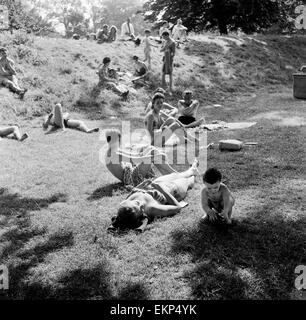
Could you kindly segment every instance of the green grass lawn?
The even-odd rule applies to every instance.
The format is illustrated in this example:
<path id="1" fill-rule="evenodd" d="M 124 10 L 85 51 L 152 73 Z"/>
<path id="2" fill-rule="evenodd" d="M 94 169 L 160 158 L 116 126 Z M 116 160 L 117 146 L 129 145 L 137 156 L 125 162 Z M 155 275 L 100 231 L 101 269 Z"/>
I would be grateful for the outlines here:
<path id="1" fill-rule="evenodd" d="M 245 130 L 208 132 L 208 143 L 227 138 L 258 142 L 258 146 L 246 147 L 242 151 L 229 153 L 216 150 L 208 150 L 208 166 L 218 166 L 224 176 L 224 180 L 234 194 L 236 201 L 233 215 L 238 223 L 228 231 L 198 224 L 202 214 L 199 201 L 202 186 L 200 179 L 188 196 L 189 206 L 175 217 L 154 221 L 143 234 L 137 235 L 133 232 L 115 236 L 105 232 L 119 204 L 129 193 L 106 169 L 99 159 L 99 154 L 105 144 L 103 133 L 87 135 L 73 130 L 46 135 L 41 130 L 42 115 L 52 107 L 51 101 L 64 99 L 75 117 L 82 118 L 91 126 L 98 126 L 102 129 L 120 126 L 122 119 L 131 120 L 133 128 L 142 128 L 142 110 L 152 91 L 139 90 L 127 103 L 119 103 L 111 93 L 94 102 L 85 94 L 94 82 L 94 69 L 87 74 L 82 67 L 86 59 L 101 57 L 94 44 L 83 47 L 77 43 L 53 42 L 40 39 L 37 45 L 53 56 L 57 45 L 66 56 L 81 52 L 83 60 L 75 62 L 77 70 L 57 78 L 47 77 L 48 68 L 43 63 L 51 93 L 46 92 L 47 87 L 45 81 L 35 94 L 30 92 L 24 104 L 13 98 L 3 88 L 2 113 L 0 119 L 5 123 L 16 119 L 31 136 L 24 144 L 2 138 L 0 145 L 0 263 L 8 266 L 10 273 L 10 289 L 0 297 L 10 299 L 42 299 L 46 298 L 67 299 L 275 299 L 305 298 L 294 289 L 295 267 L 306 263 L 305 172 L 306 132 L 305 101 L 293 100 L 286 70 L 282 69 L 276 83 L 271 83 L 273 72 L 267 82 L 243 87 L 243 77 L 223 81 L 216 67 L 209 67 L 210 55 L 203 56 L 190 44 L 190 49 L 180 52 L 182 66 L 177 75 L 176 86 L 179 90 L 170 101 L 178 100 L 180 91 L 190 83 L 202 105 L 201 113 L 209 122 L 215 119 L 227 121 L 257 121 L 255 126 Z M 238 47 L 234 44 L 229 52 L 223 52 L 218 45 L 213 53 L 225 63 L 236 68 L 238 63 L 230 53 L 237 54 Z M 64 91 L 78 73 L 83 80 L 65 95 Z M 198 74 L 195 65 L 205 59 L 207 70 Z M 184 73 L 191 68 L 201 78 L 193 80 Z M 239 76 L 245 68 L 241 66 L 233 71 Z M 202 156 L 200 170 L 205 170 L 206 162 Z M 26 72 L 33 74 L 36 67 L 30 66 Z M 215 80 L 216 88 L 209 88 L 208 83 Z M 263 58 L 253 50 L 254 60 Z M 260 80 L 262 68 L 255 77 L 255 82 Z M 213 102 L 220 102 L 221 107 L 212 107 Z M 110 115 L 117 115 L 118 119 L 109 120 Z M 40 93 L 43 101 L 35 100 Z M 192 55 L 193 67 L 188 56 Z M 253 74 L 249 74 L 246 85 Z"/>

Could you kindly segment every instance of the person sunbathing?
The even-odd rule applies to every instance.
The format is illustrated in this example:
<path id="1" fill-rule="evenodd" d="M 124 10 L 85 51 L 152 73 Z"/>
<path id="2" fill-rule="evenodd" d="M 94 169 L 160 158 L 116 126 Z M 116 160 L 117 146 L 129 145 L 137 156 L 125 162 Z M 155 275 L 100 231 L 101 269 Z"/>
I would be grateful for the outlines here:
<path id="1" fill-rule="evenodd" d="M 152 169 L 152 164 L 163 175 L 176 172 L 167 161 L 165 154 L 161 152 L 157 149 L 151 146 L 147 146 L 137 153 L 134 153 L 122 150 L 121 145 L 121 135 L 120 130 L 112 129 L 106 131 L 106 140 L 108 144 L 108 148 L 105 157 L 106 168 L 118 179 L 123 182 L 124 185 L 130 185 L 135 186 L 137 185 L 146 179 L 154 177 L 155 173 Z"/>
<path id="2" fill-rule="evenodd" d="M 98 73 L 99 79 L 98 88 L 100 88 L 104 87 L 113 91 L 118 94 L 125 100 L 127 99 L 129 92 L 125 87 L 119 86 L 119 80 L 116 74 L 111 74 L 110 71 L 110 66 L 111 60 L 108 56 L 103 59 L 103 65 L 99 67 L 99 69 Z"/>
<path id="3" fill-rule="evenodd" d="M 69 113 L 63 113 L 61 104 L 59 103 L 54 106 L 53 112 L 52 111 L 49 115 L 45 117 L 45 119 L 43 123 L 43 130 L 47 130 L 49 126 L 53 126 L 53 129 L 59 128 L 63 130 L 64 132 L 66 127 L 67 128 L 76 129 L 86 133 L 98 132 L 100 128 L 95 128 L 89 129 L 85 124 L 83 121 L 69 118 Z"/>
<path id="4" fill-rule="evenodd" d="M 21 134 L 20 126 L 18 125 L 12 125 L 14 126 L 0 127 L 0 138 L 6 137 L 14 139 L 21 142 L 28 138 L 29 137 L 28 133 Z"/>
<path id="5" fill-rule="evenodd" d="M 163 102 L 163 105 L 161 110 L 169 116 L 170 116 L 175 118 L 178 114 L 178 109 L 169 104 L 165 102 Z M 160 87 L 154 91 L 154 94 L 159 93 L 163 94 L 165 97 L 166 92 L 167 91 Z M 152 102 L 151 100 L 145 108 L 145 114 L 146 114 L 151 111 L 152 107 Z"/>
<path id="6" fill-rule="evenodd" d="M 20 99 L 23 99 L 25 94 L 27 91 L 27 89 L 23 89 L 19 86 L 17 77 L 17 73 L 15 69 L 14 62 L 12 59 L 8 58 L 8 52 L 6 48 L 2 47 L 1 49 L 0 47 L 0 85 L 7 87 L 13 92 L 18 94 Z"/>
<path id="7" fill-rule="evenodd" d="M 204 118 L 197 120 L 196 119 L 197 112 L 199 107 L 199 103 L 197 100 L 193 100 L 192 97 L 192 91 L 188 90 L 185 90 L 183 94 L 183 100 L 179 100 L 178 104 L 178 108 L 180 115 L 178 119 L 185 127 L 186 128 L 190 128 L 199 126 L 204 122 L 205 122 Z"/>
<path id="8" fill-rule="evenodd" d="M 179 213 L 188 203 L 182 201 L 186 198 L 188 190 L 192 188 L 195 182 L 195 178 L 198 174 L 197 166 L 200 164 L 196 158 L 191 167 L 184 172 L 165 175 L 157 178 L 152 181 L 145 181 L 132 190 L 131 194 L 121 203 L 116 216 L 112 218 L 112 225 L 108 229 L 109 231 L 133 229 L 141 233 L 146 228 L 147 224 L 156 218 L 160 218 L 173 216 Z"/>
<path id="9" fill-rule="evenodd" d="M 165 112 L 161 111 L 164 101 L 165 97 L 160 93 L 156 93 L 152 100 L 152 108 L 150 112 L 146 115 L 145 120 L 145 125 L 150 135 L 151 139 L 151 144 L 157 147 L 162 147 L 164 144 L 174 133 L 178 136 L 180 143 L 184 143 L 185 141 L 189 141 L 193 143 L 199 142 L 197 138 L 188 133 L 182 124 L 176 119 L 166 114 Z"/>

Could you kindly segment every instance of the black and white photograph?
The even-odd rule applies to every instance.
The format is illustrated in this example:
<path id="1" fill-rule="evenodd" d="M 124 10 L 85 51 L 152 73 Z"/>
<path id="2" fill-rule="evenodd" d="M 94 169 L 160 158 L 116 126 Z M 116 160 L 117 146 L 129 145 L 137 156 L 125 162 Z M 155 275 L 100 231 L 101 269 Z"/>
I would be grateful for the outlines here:
<path id="1" fill-rule="evenodd" d="M 185 315 L 197 317 L 208 301 L 306 300 L 306 1 L 290 0 L 0 0 L 0 300 L 81 300 L 100 301 L 104 319 L 139 318 L 168 315 L 181 320 Z"/>

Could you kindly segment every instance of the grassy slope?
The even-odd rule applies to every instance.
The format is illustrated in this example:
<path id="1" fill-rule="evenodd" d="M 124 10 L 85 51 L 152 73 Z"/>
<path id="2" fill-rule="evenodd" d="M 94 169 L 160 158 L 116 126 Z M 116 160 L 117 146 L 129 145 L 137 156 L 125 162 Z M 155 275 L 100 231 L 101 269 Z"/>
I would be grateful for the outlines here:
<path id="1" fill-rule="evenodd" d="M 235 215 L 240 222 L 228 233 L 199 225 L 200 210 L 199 201 L 200 183 L 189 194 L 188 200 L 190 204 L 179 216 L 154 222 L 145 233 L 137 236 L 131 233 L 117 237 L 108 235 L 105 231 L 118 203 L 128 194 L 99 161 L 99 151 L 104 145 L 103 137 L 71 131 L 62 134 L 42 135 L 40 116 L 51 108 L 53 101 L 63 101 L 67 109 L 79 117 L 87 118 L 88 123 L 102 128 L 120 125 L 120 120 L 109 120 L 110 115 L 117 115 L 121 119 L 131 119 L 135 127 L 142 127 L 142 109 L 154 86 L 137 91 L 128 102 L 122 103 L 112 93 L 104 91 L 96 101 L 89 94 L 96 80 L 95 69 L 105 55 L 110 55 L 122 69 L 130 69 L 130 62 L 125 57 L 135 52 L 140 55 L 143 49 L 117 43 L 107 46 L 101 46 L 83 41 L 39 39 L 20 47 L 29 54 L 21 59 L 22 54 L 9 37 L 5 41 L 10 47 L 19 69 L 23 71 L 24 83 L 30 87 L 28 98 L 23 104 L 4 89 L 0 89 L 1 99 L 1 123 L 6 124 L 18 120 L 31 135 L 31 139 L 23 144 L 3 139 L 1 143 L 0 164 L 1 187 L 0 192 L 0 246 L 1 262 L 10 266 L 10 289 L 6 297 L 17 298 L 32 298 L 149 299 L 177 299 L 286 298 L 300 296 L 294 290 L 294 268 L 299 264 L 305 264 L 305 183 L 305 120 L 304 101 L 293 100 L 290 85 L 291 66 L 295 69 L 302 63 L 304 39 L 298 38 L 265 38 L 266 46 L 245 37 L 240 45 L 223 38 L 196 36 L 185 51 L 180 50 L 176 62 L 176 101 L 184 88 L 191 86 L 204 107 L 201 111 L 208 120 L 219 119 L 227 121 L 255 120 L 259 123 L 250 129 L 209 133 L 208 142 L 225 138 L 258 141 L 260 146 L 233 153 L 208 152 L 209 165 L 218 165 L 237 200 Z M 157 74 L 159 69 L 160 54 L 157 54 L 154 67 Z M 206 104 L 221 102 L 222 108 L 215 108 Z"/>

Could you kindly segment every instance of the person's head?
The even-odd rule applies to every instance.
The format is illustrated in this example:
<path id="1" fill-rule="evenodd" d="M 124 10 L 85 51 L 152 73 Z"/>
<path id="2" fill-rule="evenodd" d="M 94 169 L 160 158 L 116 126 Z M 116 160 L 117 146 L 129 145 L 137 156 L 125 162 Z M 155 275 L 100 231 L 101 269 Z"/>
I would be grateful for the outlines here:
<path id="1" fill-rule="evenodd" d="M 165 96 L 161 93 L 157 93 L 153 96 L 152 103 L 152 109 L 157 113 L 159 113 L 163 106 L 164 100 L 165 100 Z"/>
<path id="2" fill-rule="evenodd" d="M 144 33 L 145 33 L 146 36 L 150 36 L 151 32 L 149 29 L 145 29 Z"/>
<path id="3" fill-rule="evenodd" d="M 0 57 L 6 57 L 8 52 L 6 48 L 2 47 L 0 49 Z"/>
<path id="4" fill-rule="evenodd" d="M 143 219 L 144 219 L 144 205 L 139 202 L 141 201 L 135 200 L 131 200 L 127 199 L 121 203 L 117 213 L 117 216 L 112 218 L 112 224 L 114 228 L 125 229 L 134 229 L 138 228 L 141 224 Z"/>
<path id="5" fill-rule="evenodd" d="M 131 23 L 131 18 L 129 16 L 127 19 L 128 24 L 129 23 Z"/>
<path id="6" fill-rule="evenodd" d="M 103 25 L 103 30 L 106 31 L 108 30 L 109 26 L 106 24 Z"/>
<path id="7" fill-rule="evenodd" d="M 120 143 L 121 139 L 121 134 L 119 130 L 115 129 L 108 129 L 105 134 L 106 140 L 108 144 Z"/>
<path id="8" fill-rule="evenodd" d="M 154 92 L 154 94 L 159 93 L 163 94 L 164 96 L 166 94 L 166 90 L 160 87 L 158 87 Z"/>
<path id="9" fill-rule="evenodd" d="M 180 19 L 177 20 L 177 25 L 181 25 L 182 24 L 182 20 Z"/>
<path id="10" fill-rule="evenodd" d="M 164 31 L 162 34 L 162 37 L 166 40 L 168 40 L 170 36 L 169 32 L 168 31 Z"/>
<path id="11" fill-rule="evenodd" d="M 186 100 L 184 101 L 188 103 L 191 102 L 192 98 L 192 91 L 190 90 L 185 90 L 183 93 L 183 99 Z"/>
<path id="12" fill-rule="evenodd" d="M 210 168 L 204 173 L 203 177 L 203 181 L 206 187 L 210 193 L 217 193 L 219 190 L 222 177 L 222 175 L 220 171 L 218 169 L 214 168 Z"/>
<path id="13" fill-rule="evenodd" d="M 114 26 L 111 26 L 110 31 L 111 34 L 116 34 L 117 33 L 117 29 L 116 26 L 112 25 Z"/>
<path id="14" fill-rule="evenodd" d="M 138 63 L 139 59 L 139 57 L 135 55 L 132 57 L 132 60 L 134 63 Z"/>
<path id="15" fill-rule="evenodd" d="M 109 65 L 111 61 L 112 60 L 108 57 L 105 57 L 103 60 L 103 64 L 105 65 Z"/>

